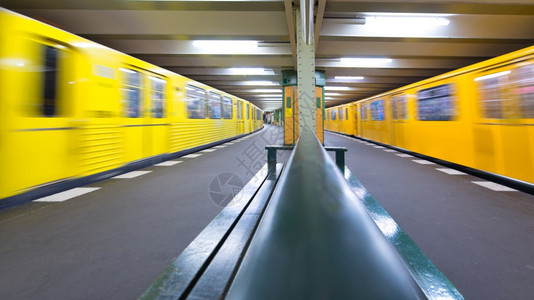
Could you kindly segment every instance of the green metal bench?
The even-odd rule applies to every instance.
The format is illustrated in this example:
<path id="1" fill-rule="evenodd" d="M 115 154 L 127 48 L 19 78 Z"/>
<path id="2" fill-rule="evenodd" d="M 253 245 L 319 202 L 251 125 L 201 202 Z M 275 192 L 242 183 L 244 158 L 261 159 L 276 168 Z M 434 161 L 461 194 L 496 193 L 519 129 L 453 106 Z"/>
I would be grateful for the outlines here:
<path id="1" fill-rule="evenodd" d="M 145 299 L 409 299 L 463 299 L 463 297 L 364 188 L 346 167 L 341 173 L 312 132 L 304 130 L 284 170 L 282 164 L 276 164 L 275 150 L 289 150 L 283 146 L 270 146 L 268 164 L 258 173 L 257 178 L 246 185 L 241 199 L 226 207 L 153 283 L 140 298 Z"/>

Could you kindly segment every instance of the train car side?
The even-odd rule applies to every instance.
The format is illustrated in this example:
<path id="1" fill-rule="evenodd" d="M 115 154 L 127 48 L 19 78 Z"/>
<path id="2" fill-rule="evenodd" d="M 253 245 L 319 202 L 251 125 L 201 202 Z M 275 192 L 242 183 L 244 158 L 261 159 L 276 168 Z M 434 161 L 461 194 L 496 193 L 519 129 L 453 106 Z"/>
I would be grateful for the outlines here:
<path id="1" fill-rule="evenodd" d="M 0 10 L 0 41 L 1 66 L 0 71 L 1 90 L 0 159 L 2 170 L 0 177 L 0 200 L 48 184 L 86 176 L 112 170 L 125 165 L 193 148 L 247 133 L 260 128 L 259 122 L 254 123 L 251 117 L 251 103 L 187 78 L 42 23 L 6 10 Z"/>
<path id="2" fill-rule="evenodd" d="M 534 184 L 534 46 L 400 88 L 383 94 L 355 102 L 357 113 L 348 117 L 354 119 L 355 135 L 472 168 Z M 347 133 L 346 129 L 329 123 L 327 129 Z M 336 108 L 329 109 L 332 113 Z"/>

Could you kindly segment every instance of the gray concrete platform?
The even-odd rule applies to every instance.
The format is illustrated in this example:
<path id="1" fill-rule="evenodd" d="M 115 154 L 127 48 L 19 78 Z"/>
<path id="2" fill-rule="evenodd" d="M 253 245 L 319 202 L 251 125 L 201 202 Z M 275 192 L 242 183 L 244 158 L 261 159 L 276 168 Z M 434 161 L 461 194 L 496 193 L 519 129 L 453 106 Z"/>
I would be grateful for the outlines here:
<path id="1" fill-rule="evenodd" d="M 169 166 L 154 166 L 140 170 L 150 172 L 132 179 L 112 179 L 89 185 L 99 189 L 63 202 L 34 202 L 0 211 L 0 299 L 133 299 L 138 297 L 164 269 L 198 234 L 218 213 L 235 187 L 246 183 L 265 162 L 266 156 L 264 145 L 280 144 L 283 136 L 279 127 L 268 126 L 253 136 L 199 153 L 199 157 L 185 157 L 173 160 L 182 162 Z M 446 167 L 433 164 L 423 164 L 414 157 L 401 157 L 385 148 L 378 148 L 347 137 L 326 133 L 326 146 L 348 147 L 346 164 L 376 199 L 392 216 L 467 299 L 530 299 L 534 292 L 534 224 L 534 196 L 518 192 L 497 192 L 473 183 L 482 179 L 467 175 L 450 175 L 439 170 Z M 278 161 L 287 159 L 289 152 L 280 152 Z"/>
<path id="2" fill-rule="evenodd" d="M 280 144 L 283 136 L 279 127 L 267 126 L 263 130 L 242 139 L 196 153 L 202 155 L 194 158 L 187 156 L 173 160 L 181 162 L 170 166 L 154 166 L 140 170 L 149 173 L 130 179 L 110 179 L 87 186 L 99 189 L 63 202 L 32 202 L 9 209 L 0 211 L 0 299 L 136 299 L 166 267 L 200 232 L 219 212 L 236 189 L 247 183 L 266 162 L 265 144 Z"/>
<path id="3" fill-rule="evenodd" d="M 534 204 L 534 196 L 516 191 L 495 191 L 474 183 L 486 180 L 467 175 L 450 175 L 441 170 L 446 167 L 422 161 L 415 157 L 401 157 L 399 152 L 394 152 L 376 145 L 370 145 L 352 138 L 326 132 L 325 141 L 326 146 L 339 146 L 348 148 L 346 163 L 349 168 L 367 189 L 467 299 L 532 299 L 534 292 Z"/>

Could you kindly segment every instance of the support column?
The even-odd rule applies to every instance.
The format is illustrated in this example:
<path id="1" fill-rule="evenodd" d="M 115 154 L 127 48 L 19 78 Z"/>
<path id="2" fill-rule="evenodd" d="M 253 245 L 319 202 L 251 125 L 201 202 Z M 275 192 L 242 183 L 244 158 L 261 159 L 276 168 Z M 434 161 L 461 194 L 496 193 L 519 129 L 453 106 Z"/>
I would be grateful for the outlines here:
<path id="1" fill-rule="evenodd" d="M 302 7 L 296 12 L 297 46 L 297 66 L 298 106 L 298 120 L 299 132 L 303 132 L 305 128 L 314 132 L 316 132 L 316 110 L 315 101 L 316 97 L 315 82 L 315 49 L 314 45 L 313 34 L 307 34 L 307 38 L 302 35 L 303 31 L 308 32 L 303 26 L 308 26 L 302 22 Z M 305 38 L 310 42 L 307 44 Z M 307 9 L 304 9 L 304 13 L 306 13 Z"/>

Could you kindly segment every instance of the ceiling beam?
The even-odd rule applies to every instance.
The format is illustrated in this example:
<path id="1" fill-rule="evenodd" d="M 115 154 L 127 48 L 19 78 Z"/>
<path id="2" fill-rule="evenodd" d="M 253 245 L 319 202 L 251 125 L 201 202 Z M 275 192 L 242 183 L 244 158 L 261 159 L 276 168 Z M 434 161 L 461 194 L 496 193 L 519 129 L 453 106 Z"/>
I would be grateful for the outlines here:
<path id="1" fill-rule="evenodd" d="M 315 28 L 314 32 L 315 34 L 314 38 L 315 46 L 315 50 L 317 53 L 317 49 L 319 42 L 321 29 L 325 11 L 326 4 L 326 0 L 319 0 L 318 2 L 316 19 L 315 22 Z"/>
<path id="2" fill-rule="evenodd" d="M 285 11 L 286 19 L 288 27 L 288 32 L 291 46 L 294 68 L 296 68 L 297 59 L 296 54 L 296 41 L 295 37 L 296 37 L 294 20 L 292 0 L 284 0 Z"/>
<path id="3" fill-rule="evenodd" d="M 431 3 L 423 3 L 419 1 L 368 1 L 370 2 L 347 0 L 346 1 L 339 0 L 330 2 L 328 11 L 333 13 L 337 12 L 341 13 L 350 12 L 382 12 L 411 13 L 415 12 L 422 13 L 445 13 L 452 14 L 489 15 L 493 14 L 498 15 L 530 15 L 534 14 L 534 6 L 530 0 L 521 0 L 511 2 L 507 0 L 491 0 L 484 3 L 480 2 L 474 3 L 453 3 L 449 0 L 436 0 Z"/>

